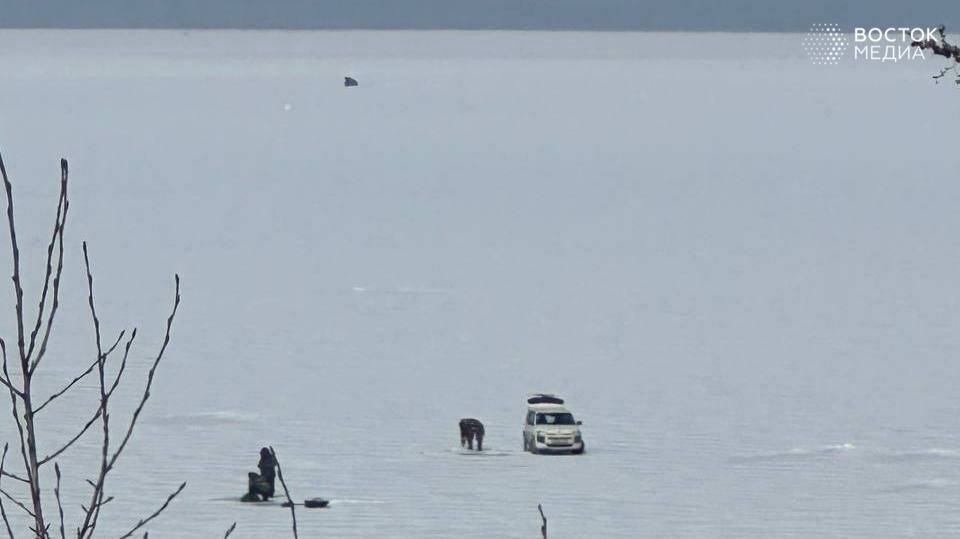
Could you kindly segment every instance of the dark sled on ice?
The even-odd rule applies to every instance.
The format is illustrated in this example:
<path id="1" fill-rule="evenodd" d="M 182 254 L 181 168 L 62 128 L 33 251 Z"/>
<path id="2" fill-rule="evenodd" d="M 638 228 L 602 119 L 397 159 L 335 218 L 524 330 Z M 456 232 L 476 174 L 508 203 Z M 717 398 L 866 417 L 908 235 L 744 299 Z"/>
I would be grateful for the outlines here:
<path id="1" fill-rule="evenodd" d="M 301 505 L 307 508 L 325 508 L 329 505 L 329 501 L 321 498 L 313 498 L 311 499 L 307 499 L 301 504 L 294 504 L 296 505 Z M 285 502 L 281 505 L 284 507 L 289 507 L 293 504 L 290 502 Z"/>

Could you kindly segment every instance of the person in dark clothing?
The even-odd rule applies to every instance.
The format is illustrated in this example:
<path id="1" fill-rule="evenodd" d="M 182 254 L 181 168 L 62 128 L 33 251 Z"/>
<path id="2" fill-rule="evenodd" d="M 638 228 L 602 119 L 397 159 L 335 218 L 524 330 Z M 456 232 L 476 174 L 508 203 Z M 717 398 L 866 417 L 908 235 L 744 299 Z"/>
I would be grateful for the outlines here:
<path id="1" fill-rule="evenodd" d="M 471 451 L 473 448 L 473 441 L 476 439 L 478 451 L 482 451 L 482 445 L 485 432 L 484 426 L 479 420 L 472 418 L 464 418 L 459 421 L 461 442 L 462 448 L 465 444 Z"/>
<path id="2" fill-rule="evenodd" d="M 271 452 L 268 448 L 265 447 L 260 450 L 260 459 L 257 465 L 261 473 L 257 474 L 252 472 L 248 474 L 248 493 L 243 496 L 242 501 L 265 501 L 274 496 L 274 487 L 276 462 Z"/>

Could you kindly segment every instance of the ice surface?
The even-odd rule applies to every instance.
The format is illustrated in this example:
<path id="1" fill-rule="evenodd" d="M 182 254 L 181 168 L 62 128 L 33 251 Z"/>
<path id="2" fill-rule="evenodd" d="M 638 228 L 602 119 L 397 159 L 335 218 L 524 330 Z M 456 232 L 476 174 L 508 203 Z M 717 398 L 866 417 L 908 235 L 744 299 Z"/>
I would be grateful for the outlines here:
<path id="1" fill-rule="evenodd" d="M 187 491 L 151 529 L 151 537 L 215 537 L 237 520 L 236 538 L 284 537 L 290 532 L 285 510 L 236 504 L 262 444 L 275 445 L 294 496 L 331 498 L 330 509 L 298 511 L 303 537 L 535 537 L 542 502 L 554 537 L 628 537 L 927 536 L 960 534 L 959 361 L 960 182 L 956 140 L 960 93 L 929 80 L 941 62 L 810 66 L 795 35 L 460 32 L 0 32 L 0 144 L 15 185 L 22 245 L 34 295 L 55 199 L 59 156 L 70 158 L 72 190 L 63 308 L 41 384 L 49 391 L 93 358 L 79 246 L 89 239 L 104 331 L 140 326 L 126 398 L 138 392 L 172 298 L 173 272 L 182 274 L 184 298 L 171 346 L 141 428 L 109 487 L 103 535 L 118 536 L 186 479 Z M 558 392 L 582 421 L 588 453 L 580 457 L 537 457 L 520 451 L 525 395 L 539 391 Z M 42 414 L 46 450 L 73 433 L 96 400 L 89 384 Z M 62 460 L 70 521 L 84 501 L 97 438 L 90 435 L 75 455 Z M 459 451 L 457 421 L 462 416 L 484 420 L 489 451 L 479 456 Z M 2 288 L 2 336 L 12 338 L 12 291 Z M 358 89 L 341 86 L 346 73 L 361 81 Z M 12 442 L 10 420 L 2 420 L 0 434 Z"/>

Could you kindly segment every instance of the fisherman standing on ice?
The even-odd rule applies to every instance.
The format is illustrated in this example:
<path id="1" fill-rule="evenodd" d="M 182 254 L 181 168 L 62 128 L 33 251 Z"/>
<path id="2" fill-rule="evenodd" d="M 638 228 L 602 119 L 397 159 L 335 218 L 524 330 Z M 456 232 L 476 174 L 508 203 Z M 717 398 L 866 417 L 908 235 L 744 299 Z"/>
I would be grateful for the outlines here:
<path id="1" fill-rule="evenodd" d="M 265 447 L 260 449 L 260 459 L 258 465 L 261 474 L 250 472 L 248 475 L 248 492 L 243 496 L 242 501 L 246 502 L 265 501 L 274 496 L 274 486 L 276 462 L 271 452 L 268 448 Z"/>

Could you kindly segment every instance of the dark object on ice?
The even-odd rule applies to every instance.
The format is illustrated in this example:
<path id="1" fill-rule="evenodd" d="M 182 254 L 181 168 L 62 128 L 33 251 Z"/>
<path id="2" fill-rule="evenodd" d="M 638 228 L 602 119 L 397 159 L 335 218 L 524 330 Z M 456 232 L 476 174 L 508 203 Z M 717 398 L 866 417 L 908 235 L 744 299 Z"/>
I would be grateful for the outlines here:
<path id="1" fill-rule="evenodd" d="M 358 84 L 357 80 L 356 80 L 351 77 L 347 76 L 346 78 L 345 76 L 344 86 L 347 87 L 354 87 L 358 86 Z"/>
<path id="2" fill-rule="evenodd" d="M 459 421 L 461 444 L 462 448 L 465 444 L 469 449 L 473 450 L 473 440 L 476 439 L 477 443 L 477 451 L 482 451 L 482 444 L 485 431 L 483 424 L 479 420 L 471 418 L 464 418 Z"/>
<path id="3" fill-rule="evenodd" d="M 564 404 L 564 400 L 551 394 L 533 394 L 528 396 L 527 400 L 528 404 Z"/>
<path id="4" fill-rule="evenodd" d="M 240 500 L 246 502 L 265 501 L 274 496 L 274 484 L 276 473 L 275 471 L 276 463 L 269 449 L 263 447 L 260 451 L 260 460 L 258 464 L 259 474 L 252 472 L 248 473 L 248 491 Z"/>
<path id="5" fill-rule="evenodd" d="M 295 504 L 297 505 L 302 505 L 307 508 L 324 508 L 329 505 L 329 501 L 321 498 L 313 498 L 305 500 L 302 504 Z M 283 507 L 290 507 L 294 504 L 288 501 L 282 504 Z"/>

